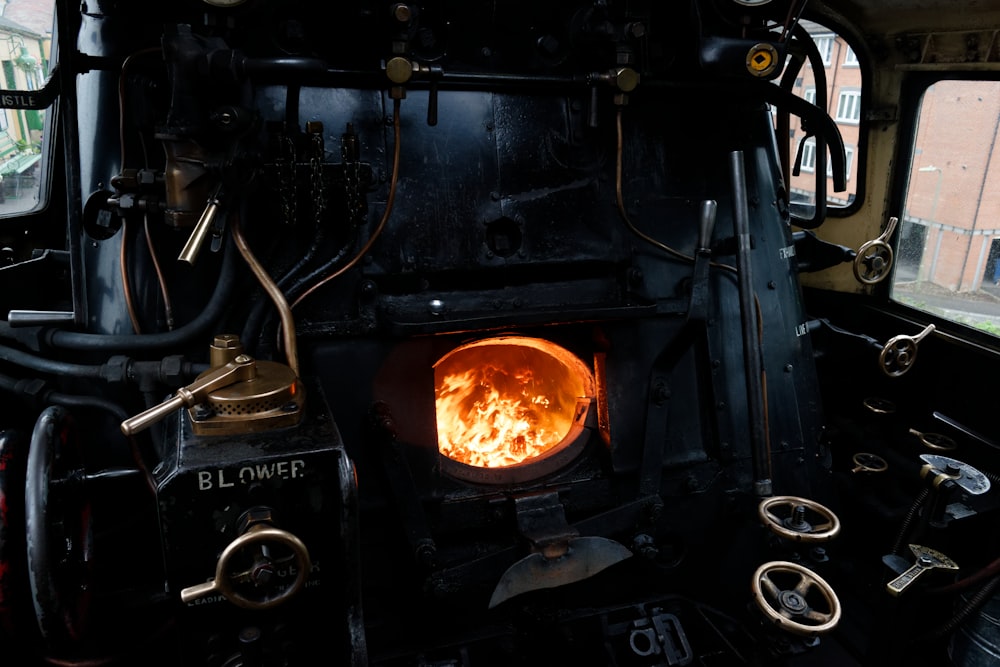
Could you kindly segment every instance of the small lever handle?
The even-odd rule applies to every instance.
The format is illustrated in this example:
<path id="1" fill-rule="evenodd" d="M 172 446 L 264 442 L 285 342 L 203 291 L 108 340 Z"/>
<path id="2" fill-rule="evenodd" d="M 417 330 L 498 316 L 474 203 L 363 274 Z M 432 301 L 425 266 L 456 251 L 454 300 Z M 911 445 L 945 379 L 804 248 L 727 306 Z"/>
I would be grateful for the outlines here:
<path id="1" fill-rule="evenodd" d="M 122 422 L 120 427 L 123 434 L 130 436 L 158 422 L 181 407 L 190 407 L 202 401 L 210 393 L 221 388 L 256 377 L 256 361 L 246 354 L 240 355 L 224 366 L 210 370 L 185 387 L 179 388 L 174 396 L 162 403 Z"/>
<path id="2" fill-rule="evenodd" d="M 208 202 L 179 256 L 178 260 L 193 265 L 212 226 L 220 205 L 220 186 L 215 192 Z"/>
<path id="3" fill-rule="evenodd" d="M 709 252 L 711 248 L 711 240 L 712 234 L 716 220 L 717 208 L 717 202 L 714 200 L 705 200 L 701 202 L 699 222 L 698 252 Z"/>
<path id="4" fill-rule="evenodd" d="M 311 572 L 312 562 L 307 548 L 300 538 L 291 533 L 266 524 L 258 524 L 252 526 L 234 540 L 224 549 L 217 562 L 215 575 L 212 580 L 182 589 L 180 595 L 182 603 L 190 603 L 209 595 L 220 594 L 238 607 L 254 610 L 268 609 L 282 603 L 296 594 L 303 588 Z M 274 565 L 274 560 L 265 554 L 274 546 L 288 551 L 295 564 L 295 577 L 291 583 L 283 586 L 271 583 L 270 567 Z M 251 554 L 258 549 L 262 557 L 247 571 L 236 571 L 236 564 Z M 246 590 L 237 587 L 241 583 L 250 583 L 258 597 L 250 597 Z"/>
<path id="5" fill-rule="evenodd" d="M 913 584 L 919 576 L 932 569 L 958 570 L 958 564 L 942 553 L 930 548 L 919 545 L 911 544 L 910 548 L 915 557 L 915 562 L 910 568 L 888 583 L 886 589 L 892 596 L 897 597 Z"/>

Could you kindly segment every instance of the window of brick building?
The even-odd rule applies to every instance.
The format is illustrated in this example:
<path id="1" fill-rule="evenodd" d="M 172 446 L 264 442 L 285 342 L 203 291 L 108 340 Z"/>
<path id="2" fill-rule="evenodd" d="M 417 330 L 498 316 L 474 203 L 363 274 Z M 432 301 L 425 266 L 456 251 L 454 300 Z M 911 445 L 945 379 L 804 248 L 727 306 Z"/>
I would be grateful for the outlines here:
<path id="1" fill-rule="evenodd" d="M 856 123 L 860 122 L 860 98 L 861 94 L 859 90 L 842 90 L 839 94 L 835 119 L 837 122 Z"/>

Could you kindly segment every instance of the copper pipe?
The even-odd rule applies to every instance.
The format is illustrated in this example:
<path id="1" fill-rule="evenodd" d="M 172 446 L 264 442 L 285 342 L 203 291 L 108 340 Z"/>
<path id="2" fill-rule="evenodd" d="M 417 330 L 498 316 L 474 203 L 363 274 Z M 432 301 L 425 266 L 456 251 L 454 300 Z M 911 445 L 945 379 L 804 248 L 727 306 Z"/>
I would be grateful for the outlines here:
<path id="1" fill-rule="evenodd" d="M 125 301 L 127 311 L 134 333 L 141 334 L 141 329 L 135 309 L 127 265 L 127 233 L 128 227 L 127 222 L 123 221 L 121 229 L 122 234 L 119 257 L 119 265 L 120 275 Z"/>
<path id="2" fill-rule="evenodd" d="M 128 70 L 136 57 L 149 54 L 162 52 L 159 47 L 152 47 L 134 52 L 123 61 L 118 84 L 119 133 L 120 149 L 120 169 L 124 170 L 126 160 L 125 145 L 125 81 Z M 173 317 L 171 301 L 166 283 L 156 254 L 153 247 L 149 231 L 148 213 L 144 218 L 144 227 L 147 245 L 156 273 L 161 293 L 164 299 L 165 317 L 169 331 L 173 329 Z M 122 266 L 123 283 L 126 287 L 126 301 L 135 332 L 140 333 L 134 311 L 134 306 L 131 302 L 131 292 L 126 279 L 127 266 L 125 250 L 123 246 L 120 259 Z"/>
<path id="3" fill-rule="evenodd" d="M 150 233 L 149 217 L 146 213 L 144 216 L 144 228 L 147 246 L 157 277 L 164 304 L 165 317 L 168 330 L 172 330 L 174 325 L 172 305 L 169 293 L 163 272 L 154 247 Z"/>
<path id="4" fill-rule="evenodd" d="M 393 111 L 394 143 L 394 151 L 390 185 L 385 210 L 378 225 L 362 249 L 348 262 L 340 268 L 315 284 L 294 300 L 291 306 L 293 308 L 300 303 L 309 295 L 328 282 L 343 274 L 354 266 L 366 255 L 385 227 L 392 211 L 397 188 L 400 156 L 400 99 L 395 97 Z"/>
<path id="5" fill-rule="evenodd" d="M 276 307 L 280 316 L 285 355 L 289 366 L 298 377 L 299 371 L 294 319 L 286 299 L 281 291 L 252 253 L 242 232 L 239 214 L 233 213 L 231 226 L 234 240 L 240 252 L 257 279 Z"/>
<path id="6" fill-rule="evenodd" d="M 624 206 L 623 189 L 623 143 L 622 110 L 619 106 L 616 116 L 617 141 L 616 146 L 616 198 L 617 208 L 621 218 L 631 232 L 646 242 L 675 257 L 688 262 L 694 262 L 694 257 L 685 254 L 649 236 L 637 228 L 630 219 Z M 710 262 L 711 266 L 735 272 L 735 267 L 726 264 L 715 262 Z"/>

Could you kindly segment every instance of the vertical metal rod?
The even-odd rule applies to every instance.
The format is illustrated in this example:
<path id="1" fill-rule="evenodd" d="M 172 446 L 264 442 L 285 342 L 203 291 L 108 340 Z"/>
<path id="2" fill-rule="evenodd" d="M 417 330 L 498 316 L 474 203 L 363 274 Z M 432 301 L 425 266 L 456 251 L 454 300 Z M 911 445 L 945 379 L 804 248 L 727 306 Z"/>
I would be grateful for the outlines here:
<path id="1" fill-rule="evenodd" d="M 763 374 L 751 262 L 750 258 L 751 244 L 744 158 L 742 151 L 732 151 L 730 155 L 730 174 L 732 183 L 734 228 L 737 239 L 737 266 L 744 359 L 755 491 L 761 496 L 771 495 L 770 461 L 764 402 Z"/>

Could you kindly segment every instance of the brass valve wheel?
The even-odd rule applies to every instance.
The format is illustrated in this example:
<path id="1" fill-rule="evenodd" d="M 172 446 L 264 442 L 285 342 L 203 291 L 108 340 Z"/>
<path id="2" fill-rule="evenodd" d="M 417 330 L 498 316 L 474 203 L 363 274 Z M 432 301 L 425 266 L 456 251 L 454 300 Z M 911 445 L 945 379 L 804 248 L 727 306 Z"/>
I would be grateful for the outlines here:
<path id="1" fill-rule="evenodd" d="M 898 222 L 898 218 L 891 217 L 883 233 L 877 238 L 866 242 L 858 250 L 855 256 L 853 264 L 854 274 L 858 281 L 864 284 L 874 284 L 880 282 L 888 275 L 893 263 L 893 251 L 888 241 Z"/>
<path id="2" fill-rule="evenodd" d="M 862 245 L 855 257 L 853 267 L 856 278 L 863 284 L 875 284 L 884 279 L 892 265 L 893 253 L 891 246 L 883 241 L 879 240 L 872 240 Z"/>
<path id="3" fill-rule="evenodd" d="M 858 452 L 853 455 L 852 460 L 855 466 L 852 470 L 853 473 L 864 472 L 877 473 L 886 471 L 888 468 L 888 462 L 882 457 L 872 453 L 862 452 Z"/>
<path id="4" fill-rule="evenodd" d="M 291 598 L 303 588 L 311 571 L 311 560 L 306 546 L 298 537 L 291 533 L 263 523 L 259 523 L 251 526 L 224 549 L 218 560 L 214 578 L 209 582 L 182 589 L 180 595 L 182 601 L 186 603 L 209 595 L 220 594 L 235 605 L 244 609 L 257 610 L 272 608 Z M 275 577 L 275 568 L 291 562 L 296 566 L 295 579 L 288 586 L 271 585 L 271 579 Z M 269 557 L 263 548 L 265 544 L 271 547 L 267 551 L 273 551 L 276 545 L 290 551 L 290 556 L 278 559 Z M 238 561 L 248 564 L 245 569 L 236 570 L 234 566 Z"/>
<path id="5" fill-rule="evenodd" d="M 917 437 L 923 445 L 929 449 L 937 451 L 949 451 L 957 448 L 957 444 L 955 440 L 943 434 L 922 432 L 910 427 L 909 433 Z"/>
<path id="6" fill-rule="evenodd" d="M 793 496 L 775 496 L 763 499 L 758 506 L 758 515 L 764 525 L 776 535 L 798 542 L 807 543 L 828 542 L 840 533 L 840 521 L 832 511 L 818 503 L 804 498 Z"/>
<path id="7" fill-rule="evenodd" d="M 753 600 L 766 617 L 780 628 L 796 635 L 812 637 L 827 633 L 837 626 L 842 612 L 839 600 L 831 586 L 816 573 L 803 566 L 787 561 L 773 561 L 762 565 L 756 570 L 752 582 Z"/>
<path id="8" fill-rule="evenodd" d="M 929 324 L 923 331 L 916 336 L 900 335 L 891 338 L 884 346 L 879 356 L 879 364 L 882 371 L 890 377 L 897 377 L 908 371 L 916 361 L 918 344 L 937 327 L 933 324 Z"/>
<path id="9" fill-rule="evenodd" d="M 863 400 L 863 406 L 870 412 L 876 414 L 891 414 L 895 413 L 896 409 L 895 403 L 890 400 L 879 397 L 871 396 L 873 397 L 868 397 Z"/>

